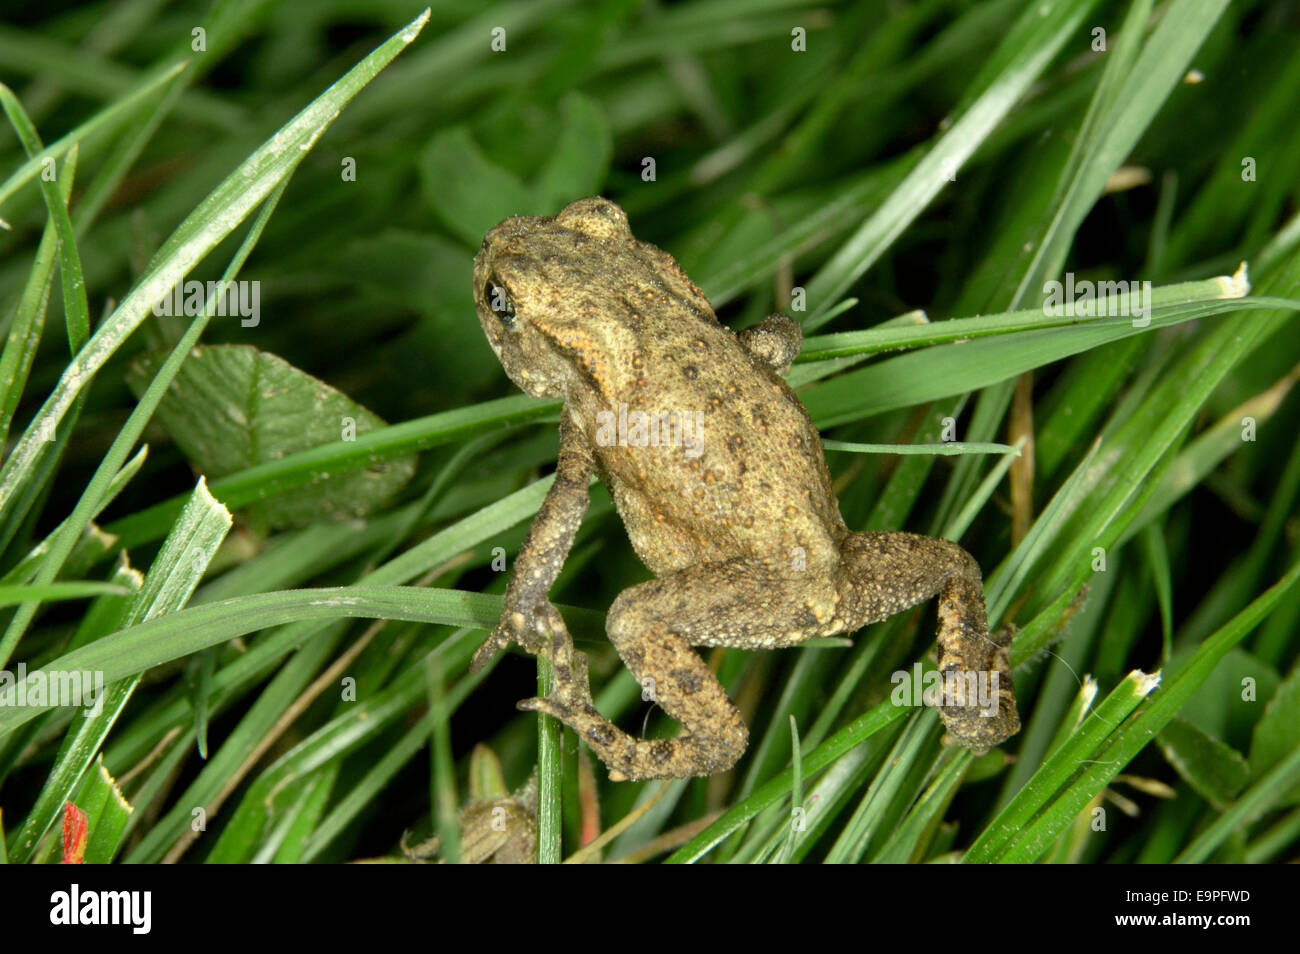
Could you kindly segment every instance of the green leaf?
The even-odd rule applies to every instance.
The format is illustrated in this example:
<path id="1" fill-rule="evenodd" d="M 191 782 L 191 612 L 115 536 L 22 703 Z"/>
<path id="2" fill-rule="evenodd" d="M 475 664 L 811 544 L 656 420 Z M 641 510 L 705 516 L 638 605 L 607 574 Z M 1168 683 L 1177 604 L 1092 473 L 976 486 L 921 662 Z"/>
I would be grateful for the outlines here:
<path id="1" fill-rule="evenodd" d="M 483 743 L 477 743 L 470 754 L 468 780 L 469 800 L 502 798 L 510 794 L 499 759 L 493 750 Z"/>
<path id="2" fill-rule="evenodd" d="M 1177 668 L 1156 693 L 1105 740 L 1110 743 L 1085 761 L 1082 773 L 1033 821 L 1015 832 L 1010 846 L 998 860 L 1025 863 L 1036 860 L 1089 802 L 1144 748 L 1148 741 L 1168 724 L 1202 686 L 1229 649 L 1257 626 L 1300 579 L 1300 562 L 1295 562 L 1286 575 L 1202 643 L 1190 660 Z M 1274 770 L 1283 769 L 1282 762 Z"/>
<path id="3" fill-rule="evenodd" d="M 817 384 L 800 394 L 818 426 L 825 428 L 892 409 L 926 402 L 1003 382 L 1016 375 L 1145 331 L 1127 319 L 1111 317 L 1064 328 L 1041 328 L 1007 336 L 980 338 L 966 343 L 941 345 L 895 356 Z M 1300 303 L 1263 298 L 1200 303 L 1172 308 L 1153 318 L 1150 328 L 1247 308 L 1275 308 L 1300 309 Z"/>
<path id="4" fill-rule="evenodd" d="M 792 713 L 789 718 L 791 730 L 791 762 L 793 773 L 791 795 L 791 818 L 787 838 L 779 856 L 780 863 L 789 864 L 794 846 L 797 832 L 803 830 L 803 817 L 805 813 L 803 793 L 802 756 L 796 717 Z"/>
<path id="5" fill-rule="evenodd" d="M 428 380 L 420 383 L 436 387 L 439 392 L 468 399 L 500 379 L 502 370 L 473 317 L 472 259 L 462 244 L 434 234 L 391 228 L 374 235 L 364 235 L 344 245 L 328 265 L 334 276 L 356 282 L 383 302 L 390 302 L 423 316 L 411 343 L 429 363 Z"/>
<path id="6" fill-rule="evenodd" d="M 122 587 L 114 584 L 97 581 L 64 581 L 28 586 L 20 586 L 0 585 L 0 606 L 14 605 L 31 600 L 51 601 L 60 600 L 77 600 L 88 596 L 121 595 L 128 591 Z"/>
<path id="7" fill-rule="evenodd" d="M 74 355 L 86 342 L 89 336 L 89 316 L 83 269 L 71 220 L 68 215 L 67 204 L 70 187 L 62 190 L 57 182 L 47 179 L 43 174 L 39 185 L 58 235 L 61 278 L 68 338 L 71 351 Z M 0 82 L 0 102 L 30 157 L 35 155 L 43 148 L 37 132 L 17 99 L 8 87 Z M 74 180 L 79 148 L 75 145 L 68 152 L 58 174 Z"/>
<path id="8" fill-rule="evenodd" d="M 1080 765 L 1091 763 L 1115 733 L 1116 728 L 1160 685 L 1160 675 L 1133 670 L 1108 695 L 1097 709 L 1088 715 L 1050 755 L 1020 791 L 987 827 L 967 852 L 963 860 L 967 863 L 984 863 L 1003 860 L 1014 849 L 1032 819 L 1046 816 L 1045 805 L 1050 810 L 1057 792 L 1073 777 Z M 1118 772 L 1121 766 L 1115 765 L 1112 772 Z M 1091 699 L 1086 692 L 1080 698 Z"/>
<path id="9" fill-rule="evenodd" d="M 917 849 L 924 846 L 922 839 L 933 834 L 963 778 L 972 778 L 979 773 L 971 770 L 972 760 L 968 753 L 949 750 L 940 759 L 948 759 L 939 772 L 900 824 L 894 828 L 884 846 L 873 859 L 873 863 L 905 863 L 911 860 L 918 860 Z M 1003 757 L 999 752 L 989 752 L 983 760 L 997 771 L 1001 768 Z"/>
<path id="10" fill-rule="evenodd" d="M 1234 803 L 1197 837 L 1195 841 L 1175 858 L 1175 863 L 1198 863 L 1206 861 L 1223 842 L 1229 842 L 1228 854 L 1224 859 L 1233 863 L 1244 861 L 1240 842 L 1244 829 L 1278 803 L 1283 794 L 1300 782 L 1300 746 L 1296 746 L 1280 761 L 1261 777 Z"/>
<path id="11" fill-rule="evenodd" d="M 1095 0 L 1045 0 L 1025 10 L 1018 22 L 1007 32 L 971 88 L 978 91 L 942 135 L 936 138 L 928 151 L 918 159 L 901 182 L 807 283 L 807 294 L 814 310 L 804 324 L 809 331 L 823 324 L 829 310 L 863 273 L 891 246 L 900 234 L 956 176 L 963 165 L 1013 108 L 1095 6 Z"/>
<path id="12" fill-rule="evenodd" d="M 430 654 L 424 668 L 429 710 L 434 723 L 430 749 L 432 766 L 431 801 L 436 810 L 436 828 L 440 840 L 442 857 L 447 864 L 459 864 L 461 859 L 460 846 L 459 803 L 453 753 L 451 747 L 450 724 L 451 708 L 448 704 L 443 672 L 443 663 L 437 654 Z"/>
<path id="13" fill-rule="evenodd" d="M 59 229 L 53 216 L 49 217 L 15 313 L 12 319 L 0 363 L 0 440 L 7 438 L 10 424 L 26 384 L 42 335 L 54 261 L 60 248 Z M 66 204 L 72 188 L 72 175 L 59 175 L 58 183 L 62 201 Z"/>
<path id="14" fill-rule="evenodd" d="M 385 426 L 385 422 L 338 391 L 277 357 L 250 346 L 220 345 L 194 348 L 157 410 L 160 419 L 197 471 L 215 479 L 340 439 L 346 426 L 354 428 L 357 435 L 373 432 Z M 364 515 L 391 499 L 409 480 L 415 469 L 415 456 L 406 456 L 342 474 L 318 473 L 316 483 L 298 493 L 253 504 L 248 509 L 254 520 L 276 526 L 304 526 L 322 518 L 341 519 Z M 154 374 L 159 358 L 140 358 L 129 370 L 128 382 L 141 393 Z"/>
<path id="15" fill-rule="evenodd" d="M 542 209 L 530 190 L 512 173 L 496 165 L 484 156 L 465 127 L 457 127 L 436 134 L 419 158 L 419 168 L 423 193 L 430 207 L 445 227 L 475 248 L 489 229 L 510 215 L 541 214 Z"/>
<path id="16" fill-rule="evenodd" d="M 563 727 L 559 721 L 542 713 L 537 713 L 537 726 L 538 801 L 537 808 L 538 825 L 537 858 L 538 864 L 560 864 L 562 856 L 561 763 L 561 739 Z M 538 697 L 547 698 L 552 694 L 554 677 L 550 659 L 540 655 L 537 659 L 537 673 Z"/>
<path id="17" fill-rule="evenodd" d="M 414 587 L 368 585 L 282 591 L 250 595 L 192 607 L 122 629 L 61 657 L 37 671 L 46 674 L 58 670 L 102 670 L 106 682 L 116 681 L 223 641 L 273 626 L 300 621 L 350 618 L 393 619 L 490 629 L 500 617 L 502 597 L 471 592 Z M 0 691 L 0 737 L 53 706 L 30 703 L 19 707 L 14 701 L 26 692 L 23 681 Z M 570 608 L 565 617 L 574 619 L 574 630 L 592 630 L 599 613 Z"/>
<path id="18" fill-rule="evenodd" d="M 359 434 L 354 442 L 337 441 L 300 452 L 282 460 L 269 462 L 212 482 L 213 493 L 233 510 L 275 494 L 310 485 L 318 473 L 354 469 L 492 430 L 498 427 L 518 425 L 544 418 L 558 411 L 559 401 L 539 401 L 520 394 L 395 424 L 371 434 Z M 120 537 L 123 546 L 134 547 L 163 535 L 184 502 L 178 496 L 108 525 L 105 530 Z"/>
<path id="19" fill-rule="evenodd" d="M 187 65 L 182 61 L 145 79 L 128 95 L 116 100 L 61 138 L 31 157 L 14 171 L 0 186 L 0 205 L 2 205 L 25 184 L 33 180 L 42 170 L 47 159 L 60 157 L 73 147 L 105 130 L 110 130 L 130 121 L 136 108 L 159 90 L 170 85 Z"/>
<path id="20" fill-rule="evenodd" d="M 1180 712 L 1180 716 L 1213 737 L 1221 739 L 1241 749 L 1247 749 L 1251 731 L 1260 719 L 1259 700 L 1271 698 L 1280 681 L 1274 670 L 1240 647 L 1234 647 L 1207 677 L 1205 684 Z M 1170 666 L 1180 666 L 1193 656 L 1196 647 L 1189 646 L 1175 652 Z"/>
<path id="21" fill-rule="evenodd" d="M 82 717 L 74 720 L 64 738 L 54 765 L 23 827 L 16 832 L 9 852 L 18 860 L 28 860 L 46 831 L 55 824 L 62 807 L 99 752 L 101 745 L 139 684 L 143 669 L 119 676 L 98 665 L 54 664 L 43 668 L 48 682 L 52 673 L 95 675 L 94 696 Z M 149 620 L 165 620 L 189 600 L 231 525 L 230 514 L 210 495 L 201 479 L 184 513 L 161 548 L 141 586 L 120 618 L 109 615 L 105 621 L 128 630 Z M 61 658 L 70 660 L 79 653 L 101 650 L 112 637 L 106 636 Z"/>
<path id="22" fill-rule="evenodd" d="M 1026 272 L 1021 290 L 1027 297 L 1037 282 L 1059 273 L 1080 224 L 1096 203 L 1111 175 L 1131 152 L 1175 86 L 1186 73 L 1191 60 L 1225 8 L 1228 0 L 1177 0 L 1163 18 L 1104 113 L 1095 111 L 1088 116 L 1093 122 L 1082 142 L 1087 145 L 1065 193 L 1055 204 L 1053 221 L 1043 243 L 1034 250 L 1035 264 Z M 1126 30 L 1121 34 L 1126 55 L 1135 35 Z M 1120 84 L 1115 71 L 1107 71 L 1106 82 Z"/>
<path id="23" fill-rule="evenodd" d="M 88 835 L 83 864 L 106 864 L 112 861 L 120 845 L 133 809 L 124 797 L 117 784 L 105 767 L 100 756 L 86 777 L 73 803 L 87 813 Z"/>
<path id="24" fill-rule="evenodd" d="M 306 842 L 319 823 L 332 794 L 340 766 L 335 763 L 318 773 L 309 783 L 301 787 L 297 803 L 277 829 L 284 833 L 275 849 L 274 858 L 276 864 L 300 863 Z M 255 859 L 255 863 L 266 857 L 274 842 L 268 840 L 268 844 Z"/>
<path id="25" fill-rule="evenodd" d="M 555 214 L 567 202 L 599 193 L 608 172 L 613 151 L 612 136 L 608 121 L 598 104 L 587 96 L 577 93 L 569 93 L 560 105 L 561 123 L 559 137 L 548 157 L 535 185 L 536 206 L 541 208 L 545 214 Z"/>
<path id="26" fill-rule="evenodd" d="M 1249 760 L 1251 780 L 1258 780 L 1300 745 L 1300 667 L 1296 667 L 1276 689 L 1252 733 Z M 1295 784 L 1282 796 L 1280 804 L 1290 805 L 1300 803 L 1300 784 Z"/>
<path id="27" fill-rule="evenodd" d="M 9 503 L 10 496 L 31 479 L 39 464 L 46 435 L 56 429 L 98 371 L 136 329 L 152 309 L 185 275 L 242 222 L 251 211 L 289 177 L 345 105 L 417 36 L 429 17 L 428 10 L 384 43 L 295 116 L 220 182 L 175 230 L 154 257 L 144 275 L 63 371 L 58 383 L 0 469 L 0 506 Z"/>
<path id="28" fill-rule="evenodd" d="M 723 815 L 679 849 L 668 859 L 668 863 L 695 863 L 715 846 L 765 809 L 788 798 L 793 782 L 793 766 L 780 773 L 758 788 L 747 798 L 729 808 Z M 911 710 L 885 699 L 801 758 L 801 771 L 806 778 L 845 756 L 874 735 L 908 714 Z"/>
<path id="29" fill-rule="evenodd" d="M 1184 719 L 1174 718 L 1159 734 L 1157 742 L 1166 759 L 1193 789 L 1218 809 L 1222 810 L 1245 786 L 1250 776 L 1246 761 L 1236 750 L 1211 736 Z"/>

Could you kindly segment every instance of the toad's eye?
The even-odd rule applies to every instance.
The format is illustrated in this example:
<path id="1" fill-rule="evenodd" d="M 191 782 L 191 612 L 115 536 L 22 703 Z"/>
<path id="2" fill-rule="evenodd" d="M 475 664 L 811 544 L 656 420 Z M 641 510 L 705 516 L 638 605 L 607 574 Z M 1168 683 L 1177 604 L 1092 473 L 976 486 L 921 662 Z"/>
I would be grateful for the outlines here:
<path id="1" fill-rule="evenodd" d="M 487 302 L 489 307 L 498 318 L 506 329 L 511 329 L 516 319 L 515 309 L 504 288 L 490 279 L 484 287 L 483 299 Z"/>

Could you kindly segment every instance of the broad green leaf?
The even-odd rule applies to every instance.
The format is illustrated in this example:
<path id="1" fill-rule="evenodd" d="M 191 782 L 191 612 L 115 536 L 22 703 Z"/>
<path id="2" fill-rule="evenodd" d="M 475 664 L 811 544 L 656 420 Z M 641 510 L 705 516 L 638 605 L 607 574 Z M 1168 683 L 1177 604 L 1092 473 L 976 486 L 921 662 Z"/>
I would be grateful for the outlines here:
<path id="1" fill-rule="evenodd" d="M 544 210 L 528 188 L 512 173 L 496 165 L 483 154 L 465 126 L 437 133 L 420 157 L 419 166 L 423 194 L 427 203 L 444 226 L 471 246 L 477 248 L 487 230 L 509 216 L 541 214 Z"/>
<path id="2" fill-rule="evenodd" d="M 1290 750 L 1277 764 L 1250 786 L 1242 796 L 1220 815 L 1185 849 L 1174 859 L 1176 863 L 1199 863 L 1207 861 L 1223 842 L 1228 842 L 1224 860 L 1236 863 L 1245 862 L 1242 840 L 1244 830 L 1280 801 L 1284 793 L 1292 790 L 1300 781 L 1300 744 Z"/>
<path id="3" fill-rule="evenodd" d="M 1253 780 L 1258 780 L 1281 761 L 1300 744 L 1300 667 L 1296 667 L 1277 687 L 1259 720 L 1254 727 L 1249 754 L 1250 775 Z M 1300 804 L 1300 784 L 1292 786 L 1282 797 L 1281 804 Z"/>
<path id="4" fill-rule="evenodd" d="M 284 360 L 250 346 L 220 345 L 194 348 L 158 409 L 158 417 L 198 472 L 216 479 L 345 437 L 345 429 L 361 436 L 385 426 L 385 422 L 335 389 L 288 364 Z M 341 474 L 318 472 L 315 484 L 301 491 L 249 506 L 252 519 L 277 527 L 306 525 L 321 519 L 341 519 L 364 515 L 391 499 L 409 480 L 415 469 L 415 457 L 408 456 Z M 135 390 L 142 391 L 154 374 L 157 358 L 137 360 L 127 378 Z"/>
<path id="5" fill-rule="evenodd" d="M 483 393 L 483 389 L 501 378 L 502 370 L 473 315 L 472 258 L 462 243 L 434 234 L 391 228 L 374 235 L 361 235 L 340 249 L 337 260 L 330 263 L 331 271 L 340 278 L 353 280 L 384 302 L 391 302 L 422 316 L 421 324 L 412 333 L 412 344 L 427 362 L 428 377 L 417 385 L 436 397 L 444 394 L 450 407 L 456 399 L 468 400 Z"/>
<path id="6" fill-rule="evenodd" d="M 1188 701 L 1180 716 L 1210 735 L 1243 750 L 1248 748 L 1251 731 L 1261 717 L 1260 702 L 1272 698 L 1281 680 L 1273 669 L 1240 647 L 1233 647 L 1208 677 L 1200 691 Z M 1197 647 L 1188 646 L 1174 652 L 1170 666 L 1180 666 L 1194 655 Z"/>
<path id="7" fill-rule="evenodd" d="M 1234 749 L 1211 736 L 1184 719 L 1174 718 L 1159 734 L 1157 742 L 1166 759 L 1193 789 L 1218 809 L 1223 809 L 1245 787 L 1250 775 L 1245 759 Z"/>
<path id="8" fill-rule="evenodd" d="M 561 125 L 558 139 L 537 179 L 534 189 L 537 204 L 545 214 L 556 214 L 563 205 L 576 199 L 600 193 L 607 174 L 613 150 L 611 129 L 599 105 L 589 97 L 578 93 L 569 93 L 560 104 Z"/>

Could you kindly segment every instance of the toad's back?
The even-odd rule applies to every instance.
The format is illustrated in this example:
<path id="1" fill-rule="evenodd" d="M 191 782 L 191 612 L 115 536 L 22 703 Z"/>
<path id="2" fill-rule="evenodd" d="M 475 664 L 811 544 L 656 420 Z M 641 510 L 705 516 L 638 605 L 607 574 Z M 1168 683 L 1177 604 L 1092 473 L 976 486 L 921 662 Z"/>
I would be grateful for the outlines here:
<path id="1" fill-rule="evenodd" d="M 769 363 L 755 356 L 742 340 L 718 322 L 707 300 L 667 253 L 632 236 L 621 208 L 594 197 L 573 203 L 555 217 L 514 217 L 489 230 L 474 266 L 479 322 L 508 374 L 529 395 L 564 397 L 565 413 L 592 452 L 640 557 L 655 574 L 704 563 L 749 557 L 780 572 L 789 567 L 827 567 L 837 560 L 836 545 L 844 533 L 818 435 L 803 407 Z"/>
<path id="2" fill-rule="evenodd" d="M 624 296 L 615 322 L 624 323 L 636 345 L 624 353 L 608 355 L 599 381 L 588 379 L 569 392 L 568 412 L 587 436 L 636 551 L 653 572 L 660 573 L 700 563 L 749 556 L 778 570 L 802 562 L 812 566 L 835 558 L 835 543 L 843 529 L 818 435 L 801 403 L 775 371 L 749 352 L 732 332 L 719 324 L 698 289 L 675 289 L 670 279 L 646 294 Z"/>

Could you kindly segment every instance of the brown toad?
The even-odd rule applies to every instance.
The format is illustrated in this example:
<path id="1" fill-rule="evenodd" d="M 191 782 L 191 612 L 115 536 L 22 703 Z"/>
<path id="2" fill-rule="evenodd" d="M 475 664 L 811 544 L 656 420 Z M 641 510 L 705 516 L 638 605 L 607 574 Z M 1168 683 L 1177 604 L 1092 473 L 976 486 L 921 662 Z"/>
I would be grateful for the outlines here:
<path id="1" fill-rule="evenodd" d="M 952 542 L 901 532 L 851 532 L 841 519 L 818 433 L 803 406 L 782 379 L 802 344 L 800 325 L 780 313 L 738 334 L 720 324 L 704 295 L 662 249 L 634 239 L 620 206 L 597 196 L 573 202 L 554 217 L 510 217 L 489 231 L 474 262 L 474 289 L 480 325 L 510 378 L 530 396 L 563 398 L 556 477 L 519 552 L 500 622 L 473 659 L 476 670 L 510 642 L 553 658 L 556 685 L 550 698 L 521 701 L 520 708 L 547 713 L 574 728 L 618 780 L 708 775 L 731 768 L 747 746 L 747 728 L 726 693 L 692 645 L 775 649 L 854 630 L 939 595 L 939 667 L 944 674 L 985 676 L 992 689 L 981 707 L 960 678 L 944 681 L 945 742 L 984 751 L 1020 729 L 1006 651 L 1011 632 L 988 635 L 980 571 L 974 559 Z M 641 740 L 618 729 L 592 706 L 584 655 L 574 652 L 565 624 L 547 598 L 588 506 L 588 482 L 594 473 L 607 485 L 637 554 L 656 578 L 621 592 L 607 613 L 608 636 L 631 673 L 687 732 L 674 739 Z"/>

